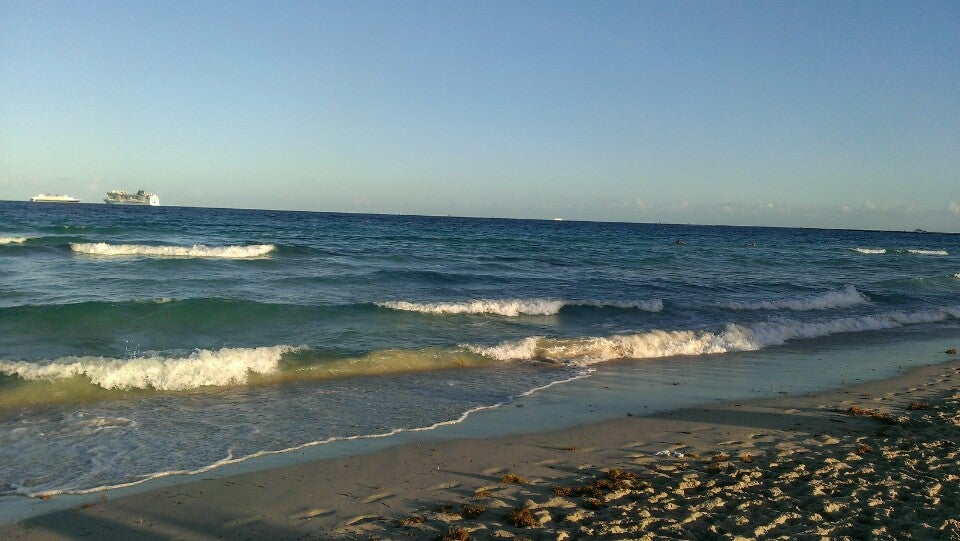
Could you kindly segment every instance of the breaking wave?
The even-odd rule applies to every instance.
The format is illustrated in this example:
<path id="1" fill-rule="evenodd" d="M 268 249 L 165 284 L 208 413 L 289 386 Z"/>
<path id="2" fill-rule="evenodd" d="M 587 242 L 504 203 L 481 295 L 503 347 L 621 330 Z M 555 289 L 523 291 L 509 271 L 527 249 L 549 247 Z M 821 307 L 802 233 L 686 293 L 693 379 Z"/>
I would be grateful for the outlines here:
<path id="1" fill-rule="evenodd" d="M 418 350 L 386 349 L 350 356 L 340 356 L 302 346 L 280 345 L 254 348 L 226 348 L 218 350 L 198 350 L 190 355 L 175 357 L 157 355 L 124 359 L 100 357 L 68 357 L 44 361 L 18 361 L 0 360 L 0 375 L 13 376 L 32 383 L 19 386 L 14 393 L 0 394 L 0 410 L 21 405 L 70 401 L 75 399 L 109 397 L 102 392 L 145 390 L 177 392 L 203 387 L 269 384 L 297 381 L 313 381 L 431 371 L 491 365 L 496 361 L 458 348 L 431 348 Z M 56 396 L 52 396 L 50 390 L 56 388 Z M 53 387 L 38 384 L 62 385 Z"/>
<path id="2" fill-rule="evenodd" d="M 395 310 L 435 314 L 494 314 L 512 317 L 522 315 L 552 315 L 558 313 L 564 304 L 563 301 L 543 299 L 532 299 L 526 300 L 516 299 L 514 300 L 475 300 L 463 302 L 437 303 L 417 303 L 405 301 L 393 301 L 374 303 L 378 306 Z"/>
<path id="3" fill-rule="evenodd" d="M 899 253 L 907 253 L 917 255 L 927 255 L 946 256 L 950 254 L 945 250 L 940 250 L 918 249 L 907 249 L 905 250 L 898 250 Z"/>
<path id="4" fill-rule="evenodd" d="M 925 249 L 910 248 L 906 249 L 895 249 L 894 252 L 900 254 L 927 255 L 946 256 L 950 254 L 945 250 L 940 249 L 936 250 L 930 249 Z M 887 254 L 887 248 L 869 248 L 857 247 L 852 250 L 864 254 Z"/>
<path id="5" fill-rule="evenodd" d="M 796 299 L 789 299 L 753 302 L 731 302 L 722 305 L 723 307 L 738 310 L 780 310 L 785 309 L 798 311 L 819 310 L 846 307 L 871 302 L 868 298 L 851 285 L 847 285 L 843 290 L 832 291 Z"/>
<path id="6" fill-rule="evenodd" d="M 433 303 L 417 303 L 405 301 L 393 301 L 374 303 L 378 306 L 394 310 L 409 311 L 431 314 L 493 314 L 510 317 L 514 317 L 522 315 L 555 315 L 565 306 L 580 306 L 609 307 L 625 309 L 637 309 L 652 312 L 660 312 L 663 308 L 663 301 L 658 299 L 645 301 L 620 302 L 614 301 L 571 301 L 544 299 L 512 299 L 500 300 L 479 299 L 461 302 Z"/>
<path id="7" fill-rule="evenodd" d="M 208 350 L 199 350 L 187 356 L 173 358 L 158 356 L 123 359 L 99 357 L 67 357 L 44 363 L 17 361 L 0 361 L 0 373 L 28 380 L 55 380 L 81 376 L 88 378 L 93 384 L 106 389 L 148 389 L 175 391 L 204 386 L 221 386 L 247 383 L 250 373 L 270 374 L 278 371 L 281 355 L 299 349 L 283 345 L 279 346 L 252 348 L 226 348 L 214 351 Z"/>
<path id="8" fill-rule="evenodd" d="M 843 318 L 819 322 L 800 322 L 784 318 L 778 320 L 747 325 L 729 324 L 720 332 L 684 330 L 672 331 L 656 330 L 643 333 L 603 337 L 565 338 L 530 337 L 517 341 L 510 341 L 489 347 L 467 345 L 463 346 L 472 352 L 501 361 L 522 360 L 537 360 L 579 366 L 586 366 L 599 362 L 625 358 L 647 359 L 683 355 L 699 355 L 743 351 L 755 351 L 766 347 L 783 345 L 787 340 L 824 337 L 832 334 L 889 329 L 906 325 L 937 322 L 952 318 L 960 318 L 960 306 L 911 313 L 893 312 L 869 316 Z"/>
<path id="9" fill-rule="evenodd" d="M 269 244 L 262 244 L 238 246 L 209 247 L 204 245 L 182 246 L 158 246 L 131 244 L 111 244 L 99 242 L 101 243 L 70 243 L 70 247 L 73 252 L 86 255 L 107 256 L 143 256 L 189 258 L 214 258 L 235 259 L 256 258 L 263 257 L 276 249 L 275 245 Z"/>
<path id="10" fill-rule="evenodd" d="M 252 348 L 225 348 L 217 350 L 200 350 L 181 356 L 152 355 L 130 358 L 75 356 L 43 361 L 0 360 L 0 375 L 15 377 L 32 383 L 19 389 L 30 396 L 0 396 L 0 407 L 21 404 L 71 400 L 70 396 L 48 396 L 51 388 L 35 386 L 41 384 L 81 384 L 101 392 L 142 390 L 183 391 L 196 388 L 295 381 L 321 380 L 486 366 L 499 361 L 538 360 L 574 367 L 585 367 L 595 363 L 623 358 L 642 359 L 749 351 L 782 345 L 790 340 L 816 338 L 835 334 L 889 329 L 908 325 L 939 322 L 951 318 L 960 319 L 960 306 L 907 313 L 898 312 L 806 322 L 783 318 L 749 324 L 729 323 L 721 330 L 658 330 L 601 337 L 557 338 L 534 336 L 490 346 L 465 345 L 449 348 L 431 348 L 419 350 L 386 349 L 345 357 L 319 352 L 305 346 L 282 345 Z M 72 387 L 63 387 L 52 394 L 77 393 L 88 395 L 88 391 Z"/>
<path id="11" fill-rule="evenodd" d="M 0 237 L 0 245 L 13 244 L 21 244 L 25 242 L 31 238 L 27 237 L 20 236 L 22 237 Z"/>

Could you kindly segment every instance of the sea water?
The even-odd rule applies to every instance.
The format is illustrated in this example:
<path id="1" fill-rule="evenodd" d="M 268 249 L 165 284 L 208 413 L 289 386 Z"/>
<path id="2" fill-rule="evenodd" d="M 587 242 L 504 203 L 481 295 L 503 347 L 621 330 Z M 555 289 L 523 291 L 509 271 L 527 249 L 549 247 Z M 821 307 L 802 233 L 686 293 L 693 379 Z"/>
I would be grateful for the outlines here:
<path id="1" fill-rule="evenodd" d="M 581 389 L 602 387 L 614 396 L 608 414 L 642 413 L 695 401 L 805 391 L 877 372 L 878 378 L 915 359 L 896 348 L 920 340 L 949 340 L 960 333 L 960 236 L 950 234 L 341 214 L 192 208 L 0 203 L 0 495 L 83 493 L 134 483 L 174 472 L 197 472 L 262 454 L 451 424 L 525 396 L 541 396 L 553 417 L 528 428 L 504 414 L 490 431 L 515 432 L 584 421 Z"/>

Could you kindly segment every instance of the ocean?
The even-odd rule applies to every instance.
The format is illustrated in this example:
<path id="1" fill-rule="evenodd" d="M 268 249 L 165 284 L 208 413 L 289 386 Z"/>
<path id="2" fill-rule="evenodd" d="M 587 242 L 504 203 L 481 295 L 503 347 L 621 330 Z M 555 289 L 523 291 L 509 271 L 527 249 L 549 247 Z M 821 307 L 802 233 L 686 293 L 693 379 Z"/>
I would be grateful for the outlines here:
<path id="1" fill-rule="evenodd" d="M 34 496 L 92 492 L 180 472 L 200 472 L 252 457 L 352 438 L 381 437 L 405 430 L 430 430 L 540 394 L 558 397 L 578 384 L 609 387 L 638 412 L 675 405 L 679 394 L 695 400 L 807 390 L 925 360 L 907 350 L 888 359 L 883 353 L 911 343 L 960 337 L 960 236 L 953 234 L 378 215 L 191 208 L 0 202 L 0 496 Z M 558 418 L 575 408 L 557 397 L 554 409 Z"/>

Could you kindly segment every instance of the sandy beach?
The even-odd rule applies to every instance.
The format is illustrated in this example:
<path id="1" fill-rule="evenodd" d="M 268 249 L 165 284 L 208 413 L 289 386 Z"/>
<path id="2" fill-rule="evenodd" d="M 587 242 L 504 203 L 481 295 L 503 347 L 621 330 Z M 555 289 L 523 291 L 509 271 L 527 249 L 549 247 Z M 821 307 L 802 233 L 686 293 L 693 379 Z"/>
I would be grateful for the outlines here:
<path id="1" fill-rule="evenodd" d="M 207 478 L 118 498 L 96 497 L 72 509 L 50 513 L 0 528 L 0 538 L 11 539 L 570 539 L 595 538 L 622 539 L 960 539 L 960 359 L 919 368 L 896 377 L 808 395 L 706 405 L 646 417 L 627 415 L 620 419 L 549 433 L 480 440 L 429 441 L 393 447 L 368 455 L 314 462 L 221 478 Z"/>

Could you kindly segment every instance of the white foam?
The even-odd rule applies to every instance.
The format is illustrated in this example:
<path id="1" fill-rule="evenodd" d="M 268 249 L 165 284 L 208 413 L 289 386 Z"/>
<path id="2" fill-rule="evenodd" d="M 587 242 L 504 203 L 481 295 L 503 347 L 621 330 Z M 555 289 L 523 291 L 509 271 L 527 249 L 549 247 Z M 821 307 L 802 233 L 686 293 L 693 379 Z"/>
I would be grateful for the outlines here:
<path id="1" fill-rule="evenodd" d="M 884 248 L 869 248 L 857 247 L 852 250 L 864 254 L 885 254 L 887 250 Z"/>
<path id="2" fill-rule="evenodd" d="M 107 389 L 152 389 L 174 391 L 206 386 L 220 386 L 242 384 L 246 382 L 250 372 L 265 374 L 277 372 L 282 354 L 299 349 L 291 346 L 282 345 L 269 347 L 249 348 L 226 348 L 218 350 L 198 350 L 185 357 L 168 357 L 158 356 L 123 359 L 99 357 L 66 357 L 47 362 L 0 361 L 0 373 L 30 380 L 55 380 L 85 375 L 94 384 Z"/>
<path id="3" fill-rule="evenodd" d="M 960 273 L 957 273 L 953 275 L 956 279 L 960 279 Z"/>
<path id="4" fill-rule="evenodd" d="M 88 255 L 105 256 L 142 256 L 188 258 L 209 258 L 242 259 L 264 257 L 277 248 L 271 244 L 262 244 L 238 246 L 209 247 L 204 245 L 182 246 L 158 246 L 131 244 L 110 244 L 102 243 L 70 243 L 71 250 L 76 253 Z"/>
<path id="5" fill-rule="evenodd" d="M 684 355 L 699 355 L 741 351 L 754 351 L 765 347 L 783 345 L 787 340 L 823 337 L 834 334 L 895 328 L 905 325 L 937 322 L 951 318 L 960 318 L 960 306 L 909 313 L 892 312 L 869 316 L 843 318 L 819 322 L 800 322 L 784 318 L 778 320 L 747 325 L 728 324 L 722 332 L 679 330 L 674 331 L 656 330 L 637 334 L 567 339 L 556 339 L 534 336 L 489 347 L 467 345 L 462 346 L 475 353 L 502 361 L 523 360 L 539 360 L 581 366 L 622 358 L 645 359 Z"/>
<path id="6" fill-rule="evenodd" d="M 543 299 L 486 300 L 482 299 L 462 302 L 438 303 L 418 303 L 403 301 L 392 301 L 375 303 L 379 306 L 396 310 L 436 314 L 494 314 L 513 317 L 521 315 L 549 315 L 556 314 L 563 305 L 563 301 Z"/>
<path id="7" fill-rule="evenodd" d="M 584 366 L 600 362 L 623 358 L 656 358 L 680 355 L 696 355 L 760 349 L 761 346 L 747 341 L 743 328 L 731 324 L 724 333 L 717 334 L 698 331 L 669 331 L 657 330 L 631 335 L 615 335 L 608 337 L 589 337 L 574 339 L 551 339 L 540 336 L 529 337 L 517 342 L 507 342 L 491 347 L 464 346 L 475 353 L 503 361 L 520 360 L 537 360 Z"/>
<path id="8" fill-rule="evenodd" d="M 737 310 L 780 310 L 784 309 L 801 311 L 831 309 L 868 303 L 871 301 L 850 284 L 843 289 L 795 299 L 790 299 L 750 302 L 729 302 L 720 306 Z"/>
<path id="9" fill-rule="evenodd" d="M 927 255 L 946 256 L 950 254 L 945 250 L 939 250 L 917 249 L 906 249 L 905 252 L 916 255 Z"/>
<path id="10" fill-rule="evenodd" d="M 0 245 L 11 244 L 21 244 L 25 242 L 32 237 L 0 237 Z"/>
<path id="11" fill-rule="evenodd" d="M 654 312 L 663 310 L 663 301 L 658 299 L 645 301 L 594 301 L 590 300 L 576 301 L 569 301 L 549 299 L 509 299 L 503 300 L 483 299 L 458 302 L 434 303 L 419 303 L 404 301 L 377 302 L 377 306 L 396 310 L 409 311 L 432 314 L 493 314 L 510 317 L 514 317 L 522 315 L 553 315 L 558 313 L 563 306 L 572 305 L 604 307 L 631 308 Z"/>
<path id="12" fill-rule="evenodd" d="M 154 479 L 178 475 L 195 475 L 207 472 L 226 465 L 238 463 L 264 456 L 277 455 L 335 442 L 386 438 L 403 433 L 427 432 L 446 426 L 459 424 L 475 413 L 499 408 L 523 397 L 531 396 L 553 386 L 581 379 L 589 375 L 593 369 L 585 369 L 577 374 L 530 389 L 518 395 L 509 397 L 494 404 L 476 406 L 463 412 L 455 418 L 436 422 L 429 425 L 410 428 L 397 428 L 381 433 L 331 437 L 277 450 L 263 450 L 239 457 L 234 457 L 231 449 L 227 456 L 211 464 L 192 470 L 168 470 L 148 474 L 137 480 L 111 485 L 100 486 L 83 489 L 43 489 L 39 490 L 29 487 L 25 487 L 10 483 L 15 493 L 30 497 L 50 497 L 62 494 L 84 494 L 95 493 L 138 485 Z"/>
<path id="13" fill-rule="evenodd" d="M 111 430 L 119 430 L 135 428 L 139 424 L 130 419 L 123 417 L 96 417 L 94 418 L 85 420 L 78 422 L 77 429 L 84 436 Z"/>

